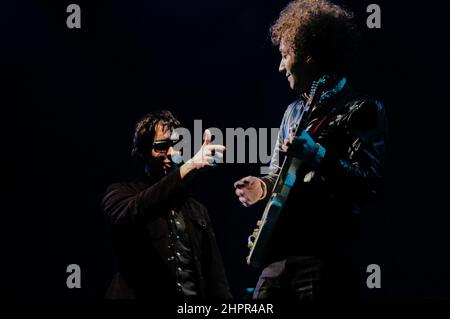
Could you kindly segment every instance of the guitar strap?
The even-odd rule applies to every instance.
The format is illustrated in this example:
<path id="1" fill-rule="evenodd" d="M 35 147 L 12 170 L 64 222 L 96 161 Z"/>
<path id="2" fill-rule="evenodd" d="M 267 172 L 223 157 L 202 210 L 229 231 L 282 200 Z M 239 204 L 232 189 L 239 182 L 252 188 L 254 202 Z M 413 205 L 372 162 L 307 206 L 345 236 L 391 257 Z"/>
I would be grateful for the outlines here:
<path id="1" fill-rule="evenodd" d="M 317 136 L 320 132 L 322 128 L 323 130 L 324 124 L 326 124 L 330 121 L 331 115 L 334 111 L 333 109 L 332 112 L 331 112 L 326 115 L 319 121 L 318 121 L 310 128 L 309 133 L 312 136 Z"/>

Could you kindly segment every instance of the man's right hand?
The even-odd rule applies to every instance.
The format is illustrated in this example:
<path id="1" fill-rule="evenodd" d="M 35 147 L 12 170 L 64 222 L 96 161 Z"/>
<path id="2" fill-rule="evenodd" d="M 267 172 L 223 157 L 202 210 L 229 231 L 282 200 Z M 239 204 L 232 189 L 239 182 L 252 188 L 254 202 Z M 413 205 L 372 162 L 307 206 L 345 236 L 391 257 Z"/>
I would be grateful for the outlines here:
<path id="1" fill-rule="evenodd" d="M 221 145 L 215 145 L 211 144 L 211 134 L 210 130 L 206 129 L 204 135 L 204 142 L 202 146 L 198 152 L 189 160 L 181 166 L 180 171 L 181 179 L 192 170 L 197 170 L 214 165 L 215 161 L 223 159 L 223 151 L 225 150 L 225 146 Z"/>
<path id="2" fill-rule="evenodd" d="M 247 207 L 252 205 L 262 199 L 265 194 L 264 188 L 265 188 L 264 182 L 260 179 L 256 177 L 252 176 L 247 176 L 238 181 L 234 183 L 235 192 L 243 206 Z"/>

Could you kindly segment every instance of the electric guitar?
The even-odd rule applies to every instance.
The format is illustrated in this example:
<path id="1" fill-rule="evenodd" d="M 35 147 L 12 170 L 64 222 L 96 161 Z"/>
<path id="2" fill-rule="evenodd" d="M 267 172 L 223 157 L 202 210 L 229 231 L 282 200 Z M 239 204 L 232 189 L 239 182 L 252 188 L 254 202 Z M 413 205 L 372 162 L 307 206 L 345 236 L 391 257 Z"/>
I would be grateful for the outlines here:
<path id="1" fill-rule="evenodd" d="M 295 183 L 297 176 L 297 172 L 299 172 L 302 166 L 302 161 L 298 158 L 286 156 L 277 179 L 274 185 L 270 199 L 267 204 L 263 213 L 262 218 L 258 220 L 256 229 L 254 229 L 253 234 L 248 237 L 248 246 L 250 250 L 249 254 L 246 259 L 248 264 L 255 267 L 261 267 L 265 259 L 265 255 L 267 251 L 267 247 L 277 222 L 292 188 Z M 324 86 L 329 77 L 324 76 L 317 81 L 314 81 L 311 86 L 308 101 L 306 102 L 304 112 L 299 124 L 298 122 L 295 128 L 295 136 L 299 136 L 308 123 L 310 111 L 320 98 L 324 90 Z"/>

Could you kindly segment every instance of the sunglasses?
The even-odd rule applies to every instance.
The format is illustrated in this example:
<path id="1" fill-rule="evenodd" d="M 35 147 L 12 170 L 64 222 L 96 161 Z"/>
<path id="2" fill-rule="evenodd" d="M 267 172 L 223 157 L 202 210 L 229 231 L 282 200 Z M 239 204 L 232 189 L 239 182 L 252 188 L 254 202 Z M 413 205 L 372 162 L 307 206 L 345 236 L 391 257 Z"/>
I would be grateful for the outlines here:
<path id="1" fill-rule="evenodd" d="M 180 140 L 171 139 L 168 139 L 164 140 L 154 141 L 152 145 L 153 150 L 160 153 L 168 151 L 170 147 L 172 147 Z"/>

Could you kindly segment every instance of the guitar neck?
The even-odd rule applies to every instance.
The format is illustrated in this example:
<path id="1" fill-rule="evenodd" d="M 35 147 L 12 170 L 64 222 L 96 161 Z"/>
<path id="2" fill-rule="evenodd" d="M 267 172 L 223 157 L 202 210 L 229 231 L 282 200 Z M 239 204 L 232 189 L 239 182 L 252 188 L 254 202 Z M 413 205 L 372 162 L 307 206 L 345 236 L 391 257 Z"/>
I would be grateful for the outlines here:
<path id="1" fill-rule="evenodd" d="M 312 85 L 310 94 L 304 108 L 304 112 L 299 121 L 296 125 L 295 130 L 295 135 L 296 137 L 300 136 L 302 132 L 307 126 L 310 118 L 311 108 L 316 105 L 320 98 L 323 85 L 323 80 L 318 80 L 320 81 L 315 81 Z M 280 193 L 282 186 L 285 182 L 285 180 L 289 173 L 295 173 L 288 170 L 298 170 L 302 164 L 302 161 L 296 158 L 292 158 L 286 155 L 285 157 L 276 181 L 274 185 L 273 193 Z"/>

